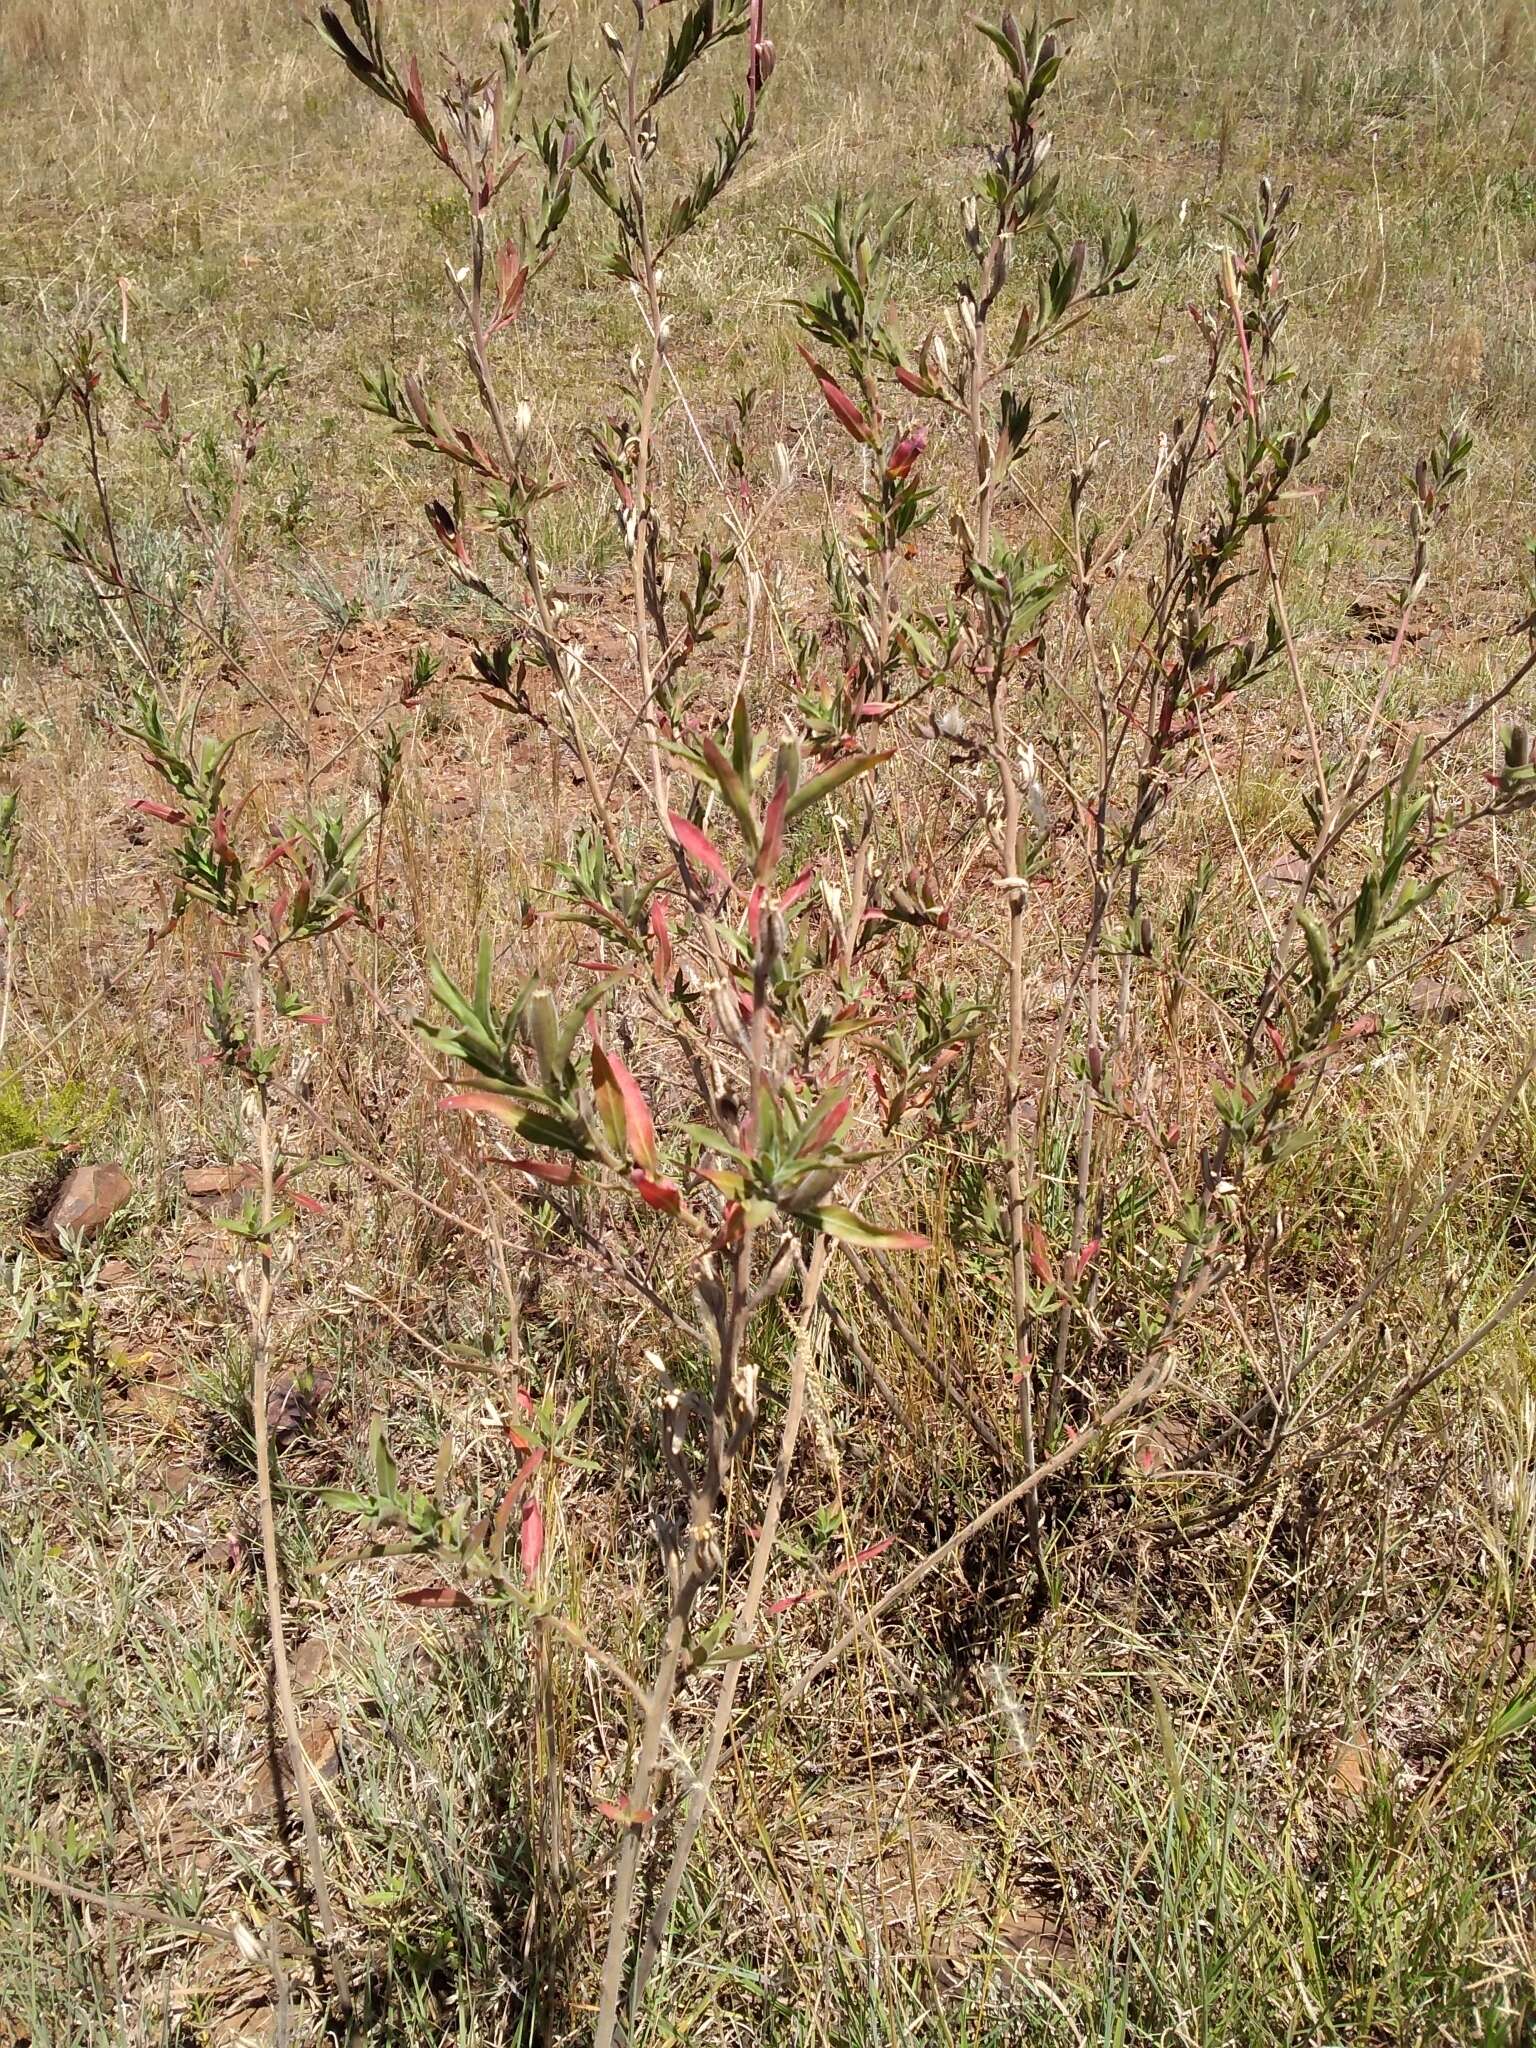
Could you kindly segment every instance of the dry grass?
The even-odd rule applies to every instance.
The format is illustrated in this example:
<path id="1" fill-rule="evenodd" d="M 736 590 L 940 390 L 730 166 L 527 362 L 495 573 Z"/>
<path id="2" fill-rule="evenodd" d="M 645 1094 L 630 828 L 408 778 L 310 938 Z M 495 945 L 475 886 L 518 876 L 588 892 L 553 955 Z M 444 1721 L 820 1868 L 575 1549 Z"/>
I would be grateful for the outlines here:
<path id="1" fill-rule="evenodd" d="M 1282 1300 L 1242 1290 L 1195 1332 L 1162 1414 L 1054 1498 L 1051 1604 L 1032 1601 L 1020 1526 L 929 1584 L 809 1696 L 785 1705 L 795 1678 L 894 1576 L 1002 1487 L 968 1415 L 1009 1417 L 1005 1292 L 966 1238 L 975 1162 L 919 1161 L 902 1197 L 950 1253 L 872 1293 L 838 1277 L 771 1593 L 826 1589 L 777 1621 L 636 2038 L 649 2043 L 1524 2043 L 1536 2025 L 1536 1789 L 1527 1728 L 1498 1729 L 1536 1677 L 1536 1382 L 1528 1308 L 1382 1438 L 1200 1540 L 1168 1541 L 1178 1453 L 1230 1410 L 1248 1360 L 1293 1354 L 1359 1287 L 1387 1221 L 1454 1187 L 1410 1271 L 1307 1401 L 1342 1424 L 1429 1347 L 1448 1305 L 1472 1328 L 1531 1257 L 1532 1101 L 1510 1105 L 1536 988 L 1520 918 L 1429 964 L 1406 952 L 1378 997 L 1388 1029 L 1329 1092 L 1325 1143 L 1296 1162 L 1282 1196 L 1294 1223 Z M 582 2039 L 634 1708 L 608 1665 L 566 1649 L 546 1699 L 519 1627 L 397 1607 L 425 1565 L 370 1557 L 316 1491 L 359 1483 L 376 1414 L 413 1484 L 450 1448 L 455 1490 L 495 1502 L 514 1382 L 586 1406 L 547 1534 L 564 1614 L 609 1659 L 643 1672 L 655 1653 L 653 1322 L 616 1314 L 573 1249 L 545 1243 L 506 1287 L 507 1207 L 436 1112 L 438 1070 L 410 1035 L 429 949 L 460 965 L 487 928 L 510 968 L 573 798 L 463 681 L 475 606 L 444 595 L 419 524 L 423 476 L 355 407 L 358 373 L 383 358 L 447 360 L 438 282 L 452 227 L 402 128 L 348 86 L 285 0 L 21 5 L 0 11 L 2 442 L 23 431 L 50 353 L 91 320 L 127 327 L 200 426 L 224 417 L 241 347 L 261 338 L 292 374 L 245 509 L 233 662 L 216 658 L 176 612 L 207 586 L 164 481 L 127 435 L 110 452 L 134 561 L 161 588 L 165 663 L 212 730 L 248 732 L 256 816 L 371 784 L 377 740 L 398 728 L 404 767 L 377 866 L 380 931 L 321 946 L 308 992 L 330 1024 L 287 1071 L 281 1137 L 324 1215 L 307 1219 L 282 1280 L 281 1362 L 319 1383 L 314 1415 L 284 1454 L 280 1511 L 290 1622 L 335 1888 L 368 1999 L 356 2038 L 395 2045 Z M 139 762 L 110 728 L 128 684 L 98 615 L 34 530 L 0 513 L 0 634 L 26 835 L 15 1006 L 0 1062 L 0 1171 L 14 1251 L 4 1410 L 42 1363 L 0 1476 L 0 2044 L 219 2043 L 333 2039 L 303 1953 L 272 1971 L 268 1930 L 300 1931 L 298 1837 L 280 1788 L 254 1537 L 248 1342 L 222 1235 L 185 1192 L 186 1169 L 252 1156 L 235 1094 L 198 1056 L 216 933 L 192 920 L 150 950 L 165 898 Z M 1347 735 L 1376 689 L 1382 652 L 1350 607 L 1401 559 L 1401 477 L 1448 415 L 1471 424 L 1478 457 L 1388 709 L 1395 727 L 1446 718 L 1503 667 L 1535 519 L 1536 18 L 1530 6 L 1090 7 L 1058 118 L 1070 221 L 1093 230 L 1130 187 L 1149 221 L 1143 283 L 1057 371 L 1049 454 L 1063 469 L 1106 431 L 1105 487 L 1130 487 L 1189 372 L 1183 304 L 1205 285 L 1222 217 L 1267 169 L 1299 189 L 1292 354 L 1336 388 L 1334 432 L 1282 549 L 1298 636 L 1325 735 Z M 949 276 L 949 218 L 980 141 L 983 62 L 957 5 L 785 0 L 765 143 L 679 268 L 677 342 L 709 430 L 754 386 L 753 460 L 785 441 L 802 477 L 768 546 L 784 593 L 810 589 L 830 471 L 779 306 L 805 279 L 791 225 L 838 184 L 910 210 L 897 245 L 901 297 L 922 307 Z M 622 663 L 617 540 L 575 436 L 633 339 L 580 234 L 516 338 L 513 368 L 569 484 L 548 515 L 547 551 L 595 660 Z M 1176 830 L 1226 863 L 1207 964 L 1215 1003 L 1253 942 L 1217 775 L 1256 878 L 1283 860 L 1296 809 L 1290 726 L 1264 705 L 1224 735 Z M 137 1193 L 80 1265 L 40 1258 L 27 1240 L 69 1148 L 126 1165 Z M 1529 856 L 1489 833 L 1464 851 L 1446 922 Z M 680 498 L 706 489 L 688 420 L 669 406 L 660 433 Z M 412 0 L 401 27 L 451 44 L 484 10 Z M 1049 1030 L 1061 961 L 1041 910 L 1037 1014 Z M 777 1431 L 787 1331 L 764 1338 L 765 1414 Z M 956 938 L 952 968 L 991 999 L 993 956 Z M 445 665 L 419 709 L 400 702 L 418 646 Z M 832 1582 L 838 1561 L 887 1536 L 894 1550 Z M 697 1750 L 708 1707 L 690 1701 L 674 1733 Z M 565 1889 L 547 1889 L 557 1826 Z"/>

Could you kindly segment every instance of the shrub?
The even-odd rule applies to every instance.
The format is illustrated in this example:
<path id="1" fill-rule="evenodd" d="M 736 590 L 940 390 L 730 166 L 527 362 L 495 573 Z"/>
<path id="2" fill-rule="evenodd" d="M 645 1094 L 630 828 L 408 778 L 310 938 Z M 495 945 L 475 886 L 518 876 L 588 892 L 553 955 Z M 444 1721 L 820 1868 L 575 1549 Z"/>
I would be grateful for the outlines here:
<path id="1" fill-rule="evenodd" d="M 388 361 L 366 379 L 368 411 L 445 479 L 423 510 L 445 574 L 501 632 L 477 631 L 468 660 L 481 698 L 547 752 L 550 868 L 513 973 L 483 936 L 473 963 L 426 959 L 423 1041 L 442 1061 L 478 1185 L 517 1188 L 490 1241 L 504 1271 L 579 1257 L 634 1310 L 661 1390 L 651 1669 L 622 1668 L 570 1613 L 546 1517 L 576 1465 L 578 1403 L 508 1388 L 506 1435 L 518 1461 L 489 1503 L 411 1484 L 378 1426 L 366 1483 L 327 1496 L 385 1549 L 435 1560 L 417 1606 L 510 1614 L 526 1633 L 535 1724 L 528 1796 L 558 1802 L 557 1659 L 589 1658 L 625 1698 L 626 1777 L 605 1801 L 584 1889 L 553 1824 L 540 1852 L 552 1998 L 581 2002 L 585 1915 L 613 1846 L 594 2039 L 609 2048 L 661 1955 L 750 1661 L 767 1654 L 765 1593 L 820 1348 L 860 1288 L 925 1370 L 895 1253 L 998 1329 L 1005 1400 L 963 1400 L 990 1489 L 811 1656 L 777 1700 L 782 1715 L 950 1561 L 1021 1513 L 1035 1601 L 1048 1604 L 1073 1569 L 1072 1488 L 1112 1473 L 1133 1427 L 1134 1514 L 1168 1544 L 1235 1522 L 1260 1502 L 1303 1503 L 1527 1299 L 1530 1272 L 1470 1275 L 1464 1304 L 1404 1366 L 1378 1337 L 1384 1303 L 1412 1304 L 1415 1257 L 1458 1185 L 1417 1187 L 1373 1228 L 1365 1268 L 1328 1312 L 1260 1320 L 1310 1219 L 1286 1209 L 1307 1154 L 1371 1083 L 1388 989 L 1525 905 L 1523 852 L 1480 906 L 1432 925 L 1455 849 L 1536 801 L 1527 733 L 1511 725 L 1478 782 L 1465 759 L 1534 666 L 1529 654 L 1443 731 L 1410 733 L 1390 712 L 1395 676 L 1471 446 L 1450 427 L 1408 482 L 1406 555 L 1372 701 L 1349 731 L 1318 719 L 1276 544 L 1326 443 L 1331 403 L 1285 357 L 1290 193 L 1263 182 L 1188 321 L 1195 373 L 1149 473 L 1128 486 L 1052 414 L 1048 374 L 1081 323 L 1136 285 L 1135 207 L 1092 246 L 1063 236 L 1043 114 L 1067 54 L 1056 29 L 987 23 L 1001 87 L 997 130 L 958 223 L 956 292 L 926 321 L 898 313 L 891 267 L 899 223 L 830 196 L 802 230 L 820 279 L 792 307 L 830 486 L 820 594 L 790 602 L 765 539 L 795 480 L 788 451 L 755 452 L 747 400 L 721 435 L 689 403 L 669 295 L 678 250 L 734 187 L 772 93 L 761 0 L 706 0 L 637 18 L 559 85 L 540 0 L 515 6 L 489 63 L 449 68 L 434 89 L 362 0 L 320 25 L 352 77 L 414 130 L 456 192 L 465 243 L 449 285 L 469 387 Z M 272 1115 L 285 1051 L 314 1015 L 297 981 L 312 950 L 378 937 L 363 858 L 399 764 L 386 745 L 368 821 L 312 809 L 262 836 L 234 791 L 238 753 L 175 714 L 97 465 L 107 381 L 174 467 L 187 459 L 174 417 L 119 348 L 88 338 L 61 368 L 49 411 L 80 428 L 100 517 L 88 522 L 46 480 L 43 430 L 13 464 L 14 490 L 50 526 L 143 673 L 125 730 L 164 786 L 141 806 L 172 838 L 173 920 L 198 905 L 224 922 L 239 970 L 207 991 L 211 1055 L 249 1096 L 261 1190 L 243 1224 L 270 1620 L 281 1693 L 284 1659 L 266 1417 L 273 1292 L 291 1214 Z M 558 444 L 506 375 L 503 350 L 575 220 L 595 221 L 636 345 L 580 447 Z M 558 490 L 585 463 L 605 481 L 625 569 L 622 656 L 598 661 L 579 637 L 542 541 Z M 1289 848 L 1275 877 L 1236 819 L 1222 747 L 1248 715 L 1298 738 L 1273 799 Z M 209 546 L 222 551 L 279 376 L 253 363 L 216 502 L 190 499 Z M 702 508 L 680 486 L 680 430 L 718 488 Z M 322 1845 L 305 1797 L 311 1878 L 328 1924 Z M 1478 1142 L 1491 1142 L 1527 1082 L 1524 1061 Z M 729 66 L 736 82 L 725 110 L 704 95 Z M 638 1451 L 612 1444 L 614 1486 Z"/>

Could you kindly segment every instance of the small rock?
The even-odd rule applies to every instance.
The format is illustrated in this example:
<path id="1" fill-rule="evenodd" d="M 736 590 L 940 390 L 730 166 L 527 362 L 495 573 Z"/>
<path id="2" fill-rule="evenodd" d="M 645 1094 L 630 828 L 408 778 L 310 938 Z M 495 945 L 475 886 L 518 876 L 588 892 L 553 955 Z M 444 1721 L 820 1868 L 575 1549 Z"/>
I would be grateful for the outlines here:
<path id="1" fill-rule="evenodd" d="M 307 1432 L 331 1387 L 331 1376 L 326 1373 L 283 1373 L 274 1378 L 269 1389 L 267 1405 L 267 1426 L 273 1442 L 280 1448 L 288 1448 Z"/>
<path id="2" fill-rule="evenodd" d="M 1357 1803 L 1381 1782 L 1383 1757 L 1366 1730 L 1357 1726 L 1347 1736 L 1336 1743 L 1329 1764 L 1329 1779 L 1332 1789 Z"/>
<path id="3" fill-rule="evenodd" d="M 200 1274 L 221 1274 L 227 1272 L 237 1258 L 237 1247 L 235 1241 L 229 1234 L 221 1230 L 214 1230 L 208 1234 L 195 1236 L 181 1248 L 181 1263 L 186 1270 Z"/>
<path id="4" fill-rule="evenodd" d="M 1423 975 L 1413 983 L 1409 996 L 1409 1006 L 1415 1018 L 1424 1023 L 1446 1023 L 1455 1021 L 1462 1015 L 1466 1005 L 1466 992 L 1461 986 L 1446 978 Z"/>
<path id="5" fill-rule="evenodd" d="M 291 1680 L 295 1688 L 302 1691 L 312 1690 L 330 1677 L 332 1666 L 331 1652 L 327 1644 L 319 1637 L 308 1637 L 296 1646 L 289 1659 Z"/>
<path id="6" fill-rule="evenodd" d="M 211 2048 L 271 2048 L 287 2035 L 286 2027 L 280 2031 L 278 2017 L 274 2008 L 263 1999 L 234 2012 L 225 2010 L 212 2023 L 207 2038 Z"/>
<path id="7" fill-rule="evenodd" d="M 1024 1906 L 1015 1910 L 999 1929 L 998 1956 L 1004 1967 L 1026 1977 L 1069 1969 L 1076 1959 L 1077 1950 L 1072 1928 L 1059 1911 L 1035 1906 Z"/>
<path id="8" fill-rule="evenodd" d="M 241 1162 L 230 1165 L 217 1165 L 185 1169 L 182 1176 L 184 1190 L 191 1204 L 206 1215 L 237 1214 L 244 1204 L 244 1198 L 248 1191 L 260 1185 L 260 1174 L 252 1164 Z"/>
<path id="9" fill-rule="evenodd" d="M 81 1165 L 70 1171 L 46 1217 L 43 1231 L 57 1245 L 65 1234 L 84 1240 L 96 1237 L 133 1193 L 133 1184 L 119 1164 Z"/>
<path id="10" fill-rule="evenodd" d="M 340 1774 L 342 1760 L 339 1733 L 331 1722 L 319 1718 L 300 1732 L 301 1745 L 315 1775 L 323 1782 L 331 1782 Z M 278 1804 L 280 1790 L 285 1795 L 289 1788 L 289 1771 L 286 1744 L 279 1738 L 279 1760 L 275 1774 L 271 1754 L 264 1756 L 251 1773 L 248 1782 L 249 1802 L 254 1813 L 268 1811 Z"/>
<path id="11" fill-rule="evenodd" d="M 1187 1424 L 1175 1417 L 1167 1417 L 1145 1427 L 1135 1434 L 1130 1445 L 1130 1459 L 1134 1472 L 1151 1479 L 1176 1470 L 1189 1460 L 1195 1448 L 1194 1436 Z"/>

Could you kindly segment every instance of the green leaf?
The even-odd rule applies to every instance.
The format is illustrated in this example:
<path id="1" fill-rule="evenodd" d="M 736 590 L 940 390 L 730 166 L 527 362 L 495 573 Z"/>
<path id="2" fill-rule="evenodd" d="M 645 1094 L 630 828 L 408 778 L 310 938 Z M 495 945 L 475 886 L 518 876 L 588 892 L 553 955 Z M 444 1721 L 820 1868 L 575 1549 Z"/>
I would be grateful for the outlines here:
<path id="1" fill-rule="evenodd" d="M 738 694 L 732 711 L 731 728 L 733 766 L 750 798 L 752 787 L 752 735 L 744 690 Z"/>
<path id="2" fill-rule="evenodd" d="M 531 994 L 527 1011 L 527 1024 L 538 1062 L 541 1080 L 546 1088 L 554 1087 L 560 1064 L 558 1018 L 553 998 L 547 988 L 540 986 Z"/>
<path id="3" fill-rule="evenodd" d="M 366 1497 L 343 1489 L 319 1489 L 318 1496 L 321 1503 L 334 1511 L 347 1514 L 360 1514 L 369 1510 L 373 1503 Z"/>
<path id="4" fill-rule="evenodd" d="M 592 1010 L 611 992 L 611 983 L 599 981 L 581 995 L 566 1014 L 556 1044 L 556 1054 L 561 1068 L 569 1061 L 578 1036 Z"/>
<path id="5" fill-rule="evenodd" d="M 1511 1698 L 1489 1724 L 1485 1738 L 1491 1743 L 1503 1742 L 1512 1736 L 1522 1733 L 1536 1721 L 1536 1685 L 1531 1685 Z"/>
<path id="6" fill-rule="evenodd" d="M 371 1449 L 375 1470 L 377 1491 L 381 1500 L 390 1504 L 398 1503 L 398 1467 L 385 1437 L 383 1418 L 375 1415 L 370 1428 Z"/>
<path id="7" fill-rule="evenodd" d="M 902 1250 L 921 1250 L 928 1248 L 929 1240 L 919 1233 L 880 1227 L 866 1221 L 847 1208 L 836 1205 L 826 1205 L 808 1212 L 808 1218 L 827 1234 L 839 1240 L 867 1249 Z"/>
<path id="8" fill-rule="evenodd" d="M 809 808 L 818 803 L 855 778 L 869 772 L 894 756 L 894 748 L 846 757 L 799 787 L 790 798 L 786 810 L 786 822 L 791 822 Z"/>
<path id="9" fill-rule="evenodd" d="M 753 814 L 748 791 L 732 762 L 712 738 L 705 736 L 701 741 L 701 751 L 711 778 L 735 816 L 751 851 L 755 853 L 758 843 L 757 825 Z"/>
<path id="10" fill-rule="evenodd" d="M 578 1158 L 589 1159 L 594 1156 L 585 1132 L 571 1122 L 503 1095 L 484 1091 L 465 1091 L 441 1098 L 438 1108 L 486 1116 L 499 1122 L 529 1143 L 572 1154 Z"/>

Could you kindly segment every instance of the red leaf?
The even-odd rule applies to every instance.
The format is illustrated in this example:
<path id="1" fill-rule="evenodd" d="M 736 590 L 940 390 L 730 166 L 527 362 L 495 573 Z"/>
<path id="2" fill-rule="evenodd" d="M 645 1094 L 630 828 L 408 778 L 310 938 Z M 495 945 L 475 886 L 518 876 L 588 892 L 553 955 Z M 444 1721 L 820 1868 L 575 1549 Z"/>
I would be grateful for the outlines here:
<path id="1" fill-rule="evenodd" d="M 484 1091 L 465 1091 L 440 1098 L 437 1108 L 444 1111 L 453 1110 L 468 1114 L 489 1116 L 515 1130 L 521 1127 L 523 1113 L 517 1104 L 506 1097 Z"/>
<path id="2" fill-rule="evenodd" d="M 756 863 L 756 879 L 766 881 L 778 861 L 782 847 L 784 820 L 790 793 L 787 778 L 781 777 L 765 813 L 759 850 Z"/>
<path id="3" fill-rule="evenodd" d="M 926 449 L 927 441 L 926 431 L 920 426 L 913 429 L 897 443 L 887 463 L 886 474 L 888 479 L 895 481 L 904 481 Z"/>
<path id="4" fill-rule="evenodd" d="M 874 438 L 874 431 L 862 411 L 802 344 L 798 344 L 799 352 L 817 379 L 827 406 L 837 420 L 854 439 L 862 443 L 870 443 Z"/>
<path id="5" fill-rule="evenodd" d="M 397 1604 L 410 1608 L 433 1610 L 474 1610 L 478 1604 L 466 1593 L 447 1584 L 405 1591 L 397 1595 Z"/>
<path id="6" fill-rule="evenodd" d="M 669 824 L 674 838 L 684 851 L 725 884 L 729 879 L 728 871 L 722 856 L 701 829 L 677 813 L 669 813 Z"/>
<path id="7" fill-rule="evenodd" d="M 606 1053 L 601 1044 L 595 1042 L 592 1057 L 594 1082 L 600 1105 L 605 1095 L 618 1098 L 619 1116 L 612 1121 L 622 1123 L 630 1156 L 647 1171 L 654 1171 L 657 1161 L 654 1123 L 643 1094 L 620 1058 Z"/>
<path id="8" fill-rule="evenodd" d="M 572 1161 L 546 1161 L 529 1158 L 519 1158 L 505 1163 L 510 1167 L 547 1183 L 563 1186 L 571 1184 L 577 1177 L 577 1169 Z"/>
<path id="9" fill-rule="evenodd" d="M 631 1174 L 631 1181 L 645 1203 L 653 1210 L 679 1216 L 682 1210 L 681 1191 L 677 1184 L 669 1180 L 655 1178 L 637 1167 Z"/>
<path id="10" fill-rule="evenodd" d="M 597 1801 L 597 1811 L 606 1818 L 624 1827 L 648 1824 L 654 1816 L 651 1808 L 635 1809 L 623 1802 Z"/>
<path id="11" fill-rule="evenodd" d="M 264 873 L 284 859 L 291 861 L 298 845 L 298 838 L 291 837 L 274 844 L 266 856 L 258 865 L 256 873 Z"/>
<path id="12" fill-rule="evenodd" d="M 823 1593 L 836 1581 L 857 1568 L 881 1556 L 892 1547 L 896 1538 L 886 1537 L 867 1546 L 835 1567 L 828 1575 L 824 1585 L 783 1597 L 766 1605 L 764 1612 L 770 1616 L 775 1616 Z"/>
<path id="13" fill-rule="evenodd" d="M 149 799 L 138 799 L 131 804 L 129 808 L 162 822 L 182 824 L 187 821 L 187 813 L 183 810 Z"/>
<path id="14" fill-rule="evenodd" d="M 1036 1278 L 1044 1285 L 1054 1285 L 1055 1275 L 1049 1256 L 1046 1238 L 1040 1226 L 1032 1223 L 1029 1227 L 1029 1260 Z"/>
<path id="15" fill-rule="evenodd" d="M 721 1224 L 712 1245 L 713 1250 L 720 1251 L 741 1242 L 746 1226 L 745 1213 L 741 1202 L 735 1199 L 728 1201 L 724 1211 Z"/>
<path id="16" fill-rule="evenodd" d="M 776 1617 L 809 1600 L 820 1596 L 825 1589 L 819 1587 L 815 1587 L 771 1601 L 765 1604 L 763 1611 L 767 1617 Z"/>
<path id="17" fill-rule="evenodd" d="M 674 957 L 665 910 L 661 897 L 652 897 L 649 915 L 650 928 L 656 943 L 655 968 L 658 984 L 664 987 L 672 980 Z"/>
<path id="18" fill-rule="evenodd" d="M 407 65 L 405 83 L 405 96 L 408 111 L 414 124 L 425 133 L 430 134 L 430 126 L 426 109 L 424 87 L 418 59 L 413 54 Z"/>
<path id="19" fill-rule="evenodd" d="M 544 1521 L 541 1509 L 536 1499 L 531 1497 L 524 1503 L 520 1534 L 520 1561 L 525 1579 L 532 1581 L 536 1574 L 543 1554 L 545 1535 Z"/>
<path id="20" fill-rule="evenodd" d="M 803 1157 L 828 1142 L 841 1127 L 851 1112 L 853 1104 L 851 1092 L 835 1100 L 827 1109 L 799 1134 L 796 1145 L 796 1152 Z"/>
<path id="21" fill-rule="evenodd" d="M 321 1215 L 326 1214 L 326 1205 L 315 1197 L 295 1190 L 288 1190 L 287 1199 L 300 1209 L 312 1214 Z"/>

